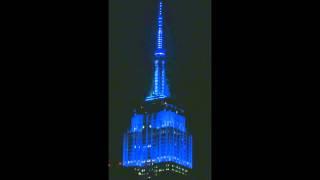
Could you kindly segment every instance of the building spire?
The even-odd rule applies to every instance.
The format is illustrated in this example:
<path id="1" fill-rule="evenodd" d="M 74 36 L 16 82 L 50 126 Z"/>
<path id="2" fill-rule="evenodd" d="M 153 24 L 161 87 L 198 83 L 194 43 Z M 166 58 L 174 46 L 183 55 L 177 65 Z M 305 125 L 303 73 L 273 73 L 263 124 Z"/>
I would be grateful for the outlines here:
<path id="1" fill-rule="evenodd" d="M 158 23 L 158 27 L 157 42 L 157 50 L 160 49 L 164 48 L 163 47 L 163 23 L 162 8 L 162 1 L 160 0 L 159 4 L 159 8 Z"/>
<path id="2" fill-rule="evenodd" d="M 165 56 L 165 51 L 163 47 L 163 33 L 164 35 L 163 26 L 163 13 L 162 15 L 163 5 L 162 0 L 159 0 L 159 4 L 157 24 L 158 28 L 157 29 L 156 48 L 155 53 L 155 58 L 162 56 Z"/>
<path id="3" fill-rule="evenodd" d="M 162 0 L 159 0 L 158 19 L 157 24 L 158 28 L 157 28 L 156 49 L 154 55 L 154 62 L 153 77 L 153 81 L 151 91 L 149 95 L 145 100 L 147 101 L 159 99 L 162 99 L 170 97 L 169 87 L 168 84 L 166 74 L 166 57 L 164 45 L 164 41 L 163 20 L 163 4 Z"/>

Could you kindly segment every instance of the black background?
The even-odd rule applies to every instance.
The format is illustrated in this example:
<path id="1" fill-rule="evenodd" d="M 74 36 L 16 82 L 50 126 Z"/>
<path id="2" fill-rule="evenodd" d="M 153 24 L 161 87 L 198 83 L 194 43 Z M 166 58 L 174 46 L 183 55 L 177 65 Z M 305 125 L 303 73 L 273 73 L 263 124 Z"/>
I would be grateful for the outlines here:
<path id="1" fill-rule="evenodd" d="M 108 3 L 104 1 L 15 2 L 2 6 L 9 12 L 4 12 L 3 31 L 3 55 L 3 91 L 4 114 L 8 116 L 2 120 L 4 129 L 3 154 L 9 161 L 2 161 L 9 177 L 20 176 L 36 179 L 107 179 L 108 141 L 108 74 L 113 70 L 108 71 L 108 41 L 118 37 L 107 38 L 113 27 L 108 27 Z M 212 107 L 213 159 L 212 176 L 216 179 L 251 179 L 299 177 L 303 180 L 313 169 L 306 160 L 315 159 L 310 154 L 315 148 L 307 144 L 316 130 L 305 131 L 305 120 L 318 120 L 308 112 L 316 108 L 308 100 L 317 102 L 311 92 L 315 90 L 317 80 L 312 80 L 318 70 L 308 60 L 318 60 L 311 55 L 312 50 L 318 50 L 311 42 L 317 43 L 316 28 L 315 11 L 306 9 L 302 4 L 256 1 L 217 1 L 212 2 L 212 76 L 208 77 L 206 73 L 211 68 L 196 64 L 195 69 L 204 67 L 205 72 L 194 77 L 212 79 Z M 175 22 L 183 16 L 187 18 L 180 25 L 172 23 L 172 52 L 176 64 L 172 66 L 177 69 L 180 63 L 185 63 L 183 73 L 174 77 L 176 94 L 191 114 L 193 105 L 187 105 L 192 101 L 184 98 L 196 94 L 203 95 L 198 90 L 183 91 L 186 76 L 195 60 L 179 53 L 179 47 L 191 48 L 188 53 L 194 52 L 206 61 L 207 54 L 197 53 L 196 48 L 208 46 L 204 44 L 183 43 L 189 41 L 200 42 L 208 36 L 203 34 L 198 38 L 186 36 L 191 30 L 181 31 L 190 18 L 192 23 L 192 13 L 185 15 L 191 7 L 192 0 L 188 6 L 177 7 L 179 16 L 172 16 L 171 22 Z M 130 29 L 133 35 L 118 36 L 122 42 L 128 38 L 128 45 L 139 44 L 135 52 L 118 43 L 119 50 L 126 55 L 132 52 L 132 62 L 122 56 L 118 57 L 132 66 L 136 65 L 133 61 L 141 65 L 148 61 L 151 50 L 148 44 L 153 16 L 145 17 L 143 13 L 152 13 L 152 8 L 148 11 L 134 11 L 127 7 L 123 9 L 138 14 L 130 18 L 138 19 L 144 17 L 140 25 L 131 29 L 121 22 L 120 27 L 126 32 Z M 128 109 L 143 96 L 145 86 L 128 88 L 138 95 L 128 100 Z M 200 32 L 208 33 L 207 20 L 198 24 Z M 144 72 L 137 71 L 130 79 L 141 77 Z M 119 88 L 133 85 L 120 81 Z M 198 125 L 195 119 L 190 118 L 190 123 Z M 187 79 L 200 86 L 202 82 Z M 146 78 L 141 78 L 141 84 L 148 82 Z M 208 17 L 200 13 L 197 17 Z M 126 88 L 118 94 L 125 94 Z M 147 54 L 143 50 L 138 47 L 145 47 Z M 201 99 L 195 99 L 198 105 Z M 123 72 L 113 72 L 118 75 Z M 198 10 L 202 7 L 195 5 Z"/>

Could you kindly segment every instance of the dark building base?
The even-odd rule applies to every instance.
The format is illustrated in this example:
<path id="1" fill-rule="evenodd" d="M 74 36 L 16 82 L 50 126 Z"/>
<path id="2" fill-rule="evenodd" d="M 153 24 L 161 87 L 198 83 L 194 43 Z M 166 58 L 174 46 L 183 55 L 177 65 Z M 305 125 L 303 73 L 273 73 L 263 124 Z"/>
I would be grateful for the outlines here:
<path id="1" fill-rule="evenodd" d="M 175 163 L 171 162 L 165 162 L 163 163 L 159 163 L 145 167 L 134 168 L 134 170 L 137 174 L 137 175 L 141 177 L 141 179 L 152 179 L 154 180 L 159 179 L 163 180 L 164 178 L 167 180 L 171 179 L 178 180 L 183 180 L 187 179 L 187 177 L 191 175 L 191 171 L 190 169 Z"/>

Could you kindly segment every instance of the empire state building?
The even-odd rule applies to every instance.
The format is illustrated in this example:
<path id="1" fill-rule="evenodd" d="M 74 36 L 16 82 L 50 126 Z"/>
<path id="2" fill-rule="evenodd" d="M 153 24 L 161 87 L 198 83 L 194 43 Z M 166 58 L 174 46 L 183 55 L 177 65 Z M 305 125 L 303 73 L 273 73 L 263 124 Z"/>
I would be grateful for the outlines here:
<path id="1" fill-rule="evenodd" d="M 166 73 L 167 59 L 164 41 L 165 34 L 163 26 L 165 20 L 163 14 L 165 11 L 163 1 L 159 0 L 158 6 L 156 44 L 153 59 L 153 72 L 152 85 L 149 93 L 145 100 L 138 107 L 134 109 L 131 119 L 131 124 L 128 130 L 124 133 L 123 142 L 122 163 L 124 167 L 131 168 L 139 175 L 143 178 L 148 179 L 155 179 L 158 177 L 184 177 L 189 175 L 193 167 L 192 146 L 192 136 L 188 132 L 186 126 L 186 118 L 184 114 L 184 110 L 176 105 L 173 98 L 171 97 L 169 83 Z"/>

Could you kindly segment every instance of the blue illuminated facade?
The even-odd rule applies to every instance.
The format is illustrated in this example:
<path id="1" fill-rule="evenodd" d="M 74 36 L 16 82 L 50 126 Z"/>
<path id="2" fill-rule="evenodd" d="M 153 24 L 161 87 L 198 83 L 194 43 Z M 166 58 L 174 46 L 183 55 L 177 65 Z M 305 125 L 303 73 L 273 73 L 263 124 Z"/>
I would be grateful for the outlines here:
<path id="1" fill-rule="evenodd" d="M 153 104 L 145 104 L 139 108 L 141 108 L 139 112 L 135 112 L 131 119 L 131 126 L 127 133 L 124 134 L 123 151 L 123 165 L 126 166 L 140 167 L 163 162 L 174 162 L 191 169 L 192 167 L 192 136 L 187 134 L 186 127 L 186 120 L 182 110 L 168 103 L 165 100 L 152 103 Z"/>
<path id="2" fill-rule="evenodd" d="M 123 140 L 123 159 L 122 163 L 124 167 L 133 167 L 140 175 L 151 176 L 155 176 L 159 175 L 164 171 L 168 171 L 185 175 L 193 168 L 192 145 L 192 137 L 187 131 L 184 110 L 177 106 L 175 104 L 170 96 L 168 81 L 166 75 L 166 66 L 167 60 L 164 47 L 163 16 L 163 2 L 160 0 L 159 4 L 157 38 L 156 49 L 154 54 L 153 75 L 152 85 L 150 93 L 142 104 L 134 110 L 131 120 L 131 126 L 124 135 Z"/>

